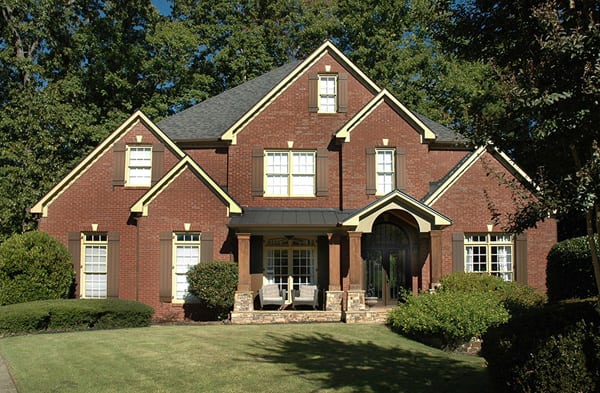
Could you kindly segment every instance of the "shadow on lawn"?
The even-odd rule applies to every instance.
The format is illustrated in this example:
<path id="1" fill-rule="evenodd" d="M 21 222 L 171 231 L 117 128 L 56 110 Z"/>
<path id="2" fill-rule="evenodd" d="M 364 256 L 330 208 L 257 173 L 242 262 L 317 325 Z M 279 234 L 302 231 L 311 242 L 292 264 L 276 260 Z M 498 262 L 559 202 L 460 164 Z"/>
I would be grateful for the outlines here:
<path id="1" fill-rule="evenodd" d="M 492 389 L 485 369 L 477 367 L 446 357 L 442 354 L 438 356 L 395 348 L 382 347 L 368 341 L 348 343 L 335 339 L 330 335 L 299 335 L 289 337 L 273 338 L 274 346 L 269 348 L 269 352 L 264 354 L 265 348 L 256 348 L 259 352 L 251 355 L 258 361 L 280 364 L 287 373 L 300 375 L 304 378 L 314 382 L 315 392 L 324 389 L 334 389 L 349 388 L 355 392 L 369 391 L 382 392 L 409 392 L 413 393 L 430 392 L 486 392 Z"/>

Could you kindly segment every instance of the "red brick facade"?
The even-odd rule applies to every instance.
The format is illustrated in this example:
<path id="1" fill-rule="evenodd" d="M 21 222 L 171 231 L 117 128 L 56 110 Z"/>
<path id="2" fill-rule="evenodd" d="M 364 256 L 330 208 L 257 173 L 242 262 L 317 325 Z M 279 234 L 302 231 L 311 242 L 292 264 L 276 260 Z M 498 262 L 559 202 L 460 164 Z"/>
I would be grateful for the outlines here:
<path id="1" fill-rule="evenodd" d="M 239 261 L 241 289 L 252 296 L 271 276 L 270 241 L 288 239 L 291 251 L 295 239 L 308 239 L 311 271 L 303 278 L 317 284 L 322 293 L 319 304 L 331 310 L 336 306 L 326 304 L 326 291 L 348 291 L 343 298 L 352 300 L 356 290 L 366 292 L 371 266 L 364 262 L 372 252 L 400 263 L 395 278 L 408 290 L 428 289 L 438 283 L 440 276 L 465 268 L 464 247 L 460 241 L 467 234 L 503 233 L 502 223 L 493 223 L 491 207 L 503 215 L 515 211 L 512 193 L 493 173 L 522 182 L 527 180 L 517 167 L 492 148 L 469 150 L 461 143 L 443 143 L 427 126 L 374 84 L 330 44 L 325 44 L 301 67 L 277 85 L 277 92 L 249 108 L 246 122 L 231 131 L 228 138 L 209 141 L 175 141 L 138 111 L 32 209 L 39 214 L 39 227 L 70 247 L 76 269 L 82 265 L 80 234 L 109 233 L 109 262 L 107 274 L 108 296 L 139 300 L 156 308 L 156 318 L 183 317 L 183 305 L 166 296 L 174 290 L 171 278 L 173 251 L 169 234 L 200 233 L 202 259 Z M 255 161 L 257 155 L 267 151 L 315 151 L 317 185 L 324 175 L 327 182 L 311 197 L 269 197 L 255 193 L 256 171 L 266 170 L 263 161 Z M 550 218 L 522 236 L 514 236 L 510 257 L 514 279 L 545 291 L 546 256 L 556 239 L 556 222 Z M 115 172 L 121 171 L 117 146 L 148 144 L 160 153 L 151 163 L 162 166 L 150 187 L 130 187 L 114 184 Z M 335 75 L 348 84 L 337 95 L 347 94 L 347 106 L 339 113 L 316 113 L 309 110 L 311 74 Z M 395 189 L 391 194 L 379 195 L 367 189 L 374 170 L 369 154 L 379 147 L 395 151 Z M 296 226 L 286 214 L 290 209 L 300 216 L 333 211 L 341 218 L 335 222 L 300 220 Z M 249 212 L 266 210 L 264 221 L 249 218 Z M 392 288 L 379 300 L 387 304 L 393 303 Z M 282 218 L 266 217 L 273 212 Z M 79 271 L 76 283 L 81 286 Z"/>

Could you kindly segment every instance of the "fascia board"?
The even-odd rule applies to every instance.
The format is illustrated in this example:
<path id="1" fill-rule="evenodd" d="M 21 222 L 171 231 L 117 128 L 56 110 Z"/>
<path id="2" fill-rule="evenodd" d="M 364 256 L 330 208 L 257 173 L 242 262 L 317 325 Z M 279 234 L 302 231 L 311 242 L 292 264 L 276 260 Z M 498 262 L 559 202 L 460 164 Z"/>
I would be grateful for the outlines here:
<path id="1" fill-rule="evenodd" d="M 449 189 L 463 176 L 474 163 L 478 161 L 481 157 L 487 150 L 487 146 L 485 145 L 480 147 L 473 153 L 469 159 L 464 162 L 444 183 L 439 186 L 435 192 L 426 199 L 423 203 L 428 206 L 432 205 Z"/>
<path id="2" fill-rule="evenodd" d="M 217 193 L 220 197 L 227 204 L 228 215 L 233 214 L 241 214 L 242 210 L 241 206 L 236 202 L 190 157 L 186 156 L 143 195 L 140 198 L 130 209 L 131 212 L 147 216 L 148 212 L 148 206 L 188 167 L 192 169 L 213 191 Z"/>
<path id="3" fill-rule="evenodd" d="M 121 125 L 90 153 L 30 209 L 30 213 L 39 214 L 46 218 L 48 211 L 48 206 L 59 196 L 66 190 L 98 160 L 120 137 L 128 132 L 141 121 L 161 140 L 180 158 L 186 154 L 170 140 L 145 114 L 138 110 L 127 119 Z"/>
<path id="4" fill-rule="evenodd" d="M 411 112 L 387 90 L 385 88 L 378 94 L 366 105 L 349 121 L 336 133 L 336 138 L 343 139 L 345 143 L 350 141 L 350 132 L 365 119 L 382 103 L 387 99 L 400 115 L 415 125 L 421 135 L 423 140 L 434 140 L 437 138 L 434 132 L 428 127 Z"/>
<path id="5" fill-rule="evenodd" d="M 269 102 L 284 91 L 290 85 L 295 81 L 308 69 L 329 52 L 336 57 L 337 57 L 342 65 L 350 69 L 372 89 L 377 92 L 382 90 L 356 66 L 338 49 L 329 41 L 326 41 L 297 67 L 245 114 L 226 131 L 222 135 L 221 139 L 231 141 L 232 145 L 237 143 L 237 134 L 247 125 L 249 121 L 255 117 L 265 108 L 265 104 Z"/>
<path id="6" fill-rule="evenodd" d="M 342 226 L 357 226 L 363 217 L 370 215 L 387 205 L 395 201 L 400 201 L 399 205 L 406 205 L 410 206 L 410 210 L 414 211 L 418 212 L 420 217 L 425 218 L 424 216 L 428 216 L 433 219 L 433 224 L 439 226 L 447 226 L 452 224 L 452 221 L 447 217 L 436 211 L 430 207 L 396 190 L 384 197 L 378 200 L 373 204 L 357 212 L 353 215 L 342 222 Z M 412 214 L 411 211 L 408 212 Z"/>

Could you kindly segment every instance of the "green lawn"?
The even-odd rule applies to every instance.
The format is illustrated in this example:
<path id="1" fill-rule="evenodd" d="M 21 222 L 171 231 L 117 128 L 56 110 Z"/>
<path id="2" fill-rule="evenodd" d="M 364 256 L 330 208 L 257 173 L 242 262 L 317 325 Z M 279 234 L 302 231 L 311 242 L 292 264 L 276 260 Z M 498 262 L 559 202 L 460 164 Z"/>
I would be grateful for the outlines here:
<path id="1" fill-rule="evenodd" d="M 479 392 L 491 390 L 483 360 L 479 358 L 445 353 L 403 338 L 379 325 L 309 324 L 303 325 L 235 326 L 224 325 L 198 326 L 159 326 L 144 328 L 9 337 L 0 339 L 0 353 L 7 362 L 20 393 L 59 392 L 278 392 Z"/>

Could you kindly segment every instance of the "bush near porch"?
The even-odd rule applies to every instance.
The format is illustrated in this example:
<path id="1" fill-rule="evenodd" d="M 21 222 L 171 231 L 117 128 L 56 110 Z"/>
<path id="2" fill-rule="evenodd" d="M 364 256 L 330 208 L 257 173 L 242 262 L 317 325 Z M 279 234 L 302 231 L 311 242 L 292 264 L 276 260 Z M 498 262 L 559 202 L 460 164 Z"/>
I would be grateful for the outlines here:
<path id="1" fill-rule="evenodd" d="M 205 263 L 201 263 L 191 267 L 187 274 L 188 286 L 188 291 L 199 299 L 201 303 L 215 314 L 219 320 L 227 317 L 228 312 L 233 309 L 235 292 L 237 287 L 238 279 L 238 267 L 236 263 L 227 261 L 213 261 Z"/>
<path id="2" fill-rule="evenodd" d="M 544 304 L 544 297 L 536 294 L 534 289 L 517 283 L 507 282 L 498 277 L 486 275 L 462 273 L 454 273 L 443 278 L 439 289 L 432 293 L 424 293 L 416 297 L 410 296 L 390 313 L 388 322 L 394 331 L 432 346 L 451 350 L 483 334 L 492 326 L 496 326 L 508 321 L 512 315 L 517 315 Z"/>

